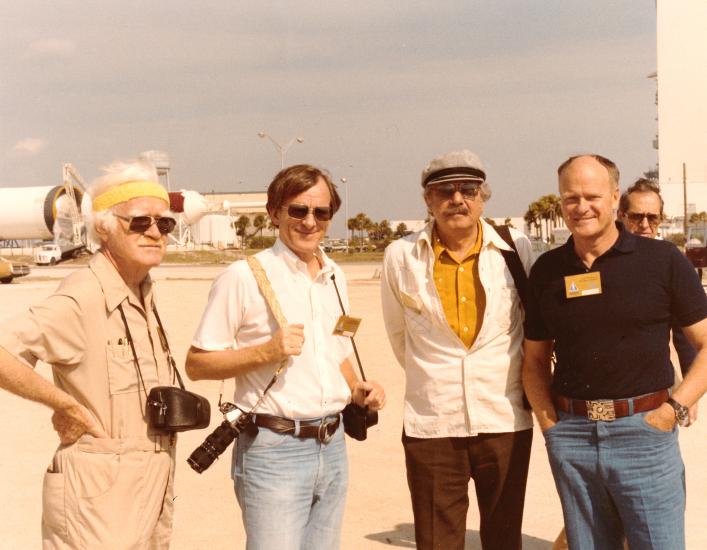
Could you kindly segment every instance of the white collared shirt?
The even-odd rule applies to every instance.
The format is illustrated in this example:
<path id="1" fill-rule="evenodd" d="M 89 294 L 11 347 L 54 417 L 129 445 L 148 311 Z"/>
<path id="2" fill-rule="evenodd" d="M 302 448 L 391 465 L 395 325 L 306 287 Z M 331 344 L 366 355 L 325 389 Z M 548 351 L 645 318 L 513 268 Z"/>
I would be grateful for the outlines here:
<path id="1" fill-rule="evenodd" d="M 467 348 L 448 325 L 433 279 L 434 255 L 431 239 L 432 222 L 419 232 L 393 242 L 386 248 L 382 277 L 382 300 L 384 320 L 393 351 L 406 373 L 404 428 L 407 435 L 420 438 L 473 436 L 478 434 L 518 431 L 532 427 L 531 413 L 523 408 L 521 373 L 523 333 L 521 304 L 512 276 L 499 249 L 512 250 L 490 225 L 481 220 L 483 240 L 479 258 L 479 274 L 486 296 L 486 306 L 480 332 L 471 347 Z M 531 245 L 526 236 L 511 228 L 511 233 L 527 274 L 532 262 Z"/>
<path id="2" fill-rule="evenodd" d="M 256 412 L 296 419 L 316 418 L 341 411 L 350 400 L 351 392 L 340 370 L 340 364 L 352 354 L 352 346 L 349 338 L 332 334 L 336 322 L 342 313 L 331 276 L 334 275 L 344 306 L 348 311 L 348 301 L 345 277 L 342 270 L 322 252 L 323 267 L 313 280 L 310 276 L 305 263 L 301 260 L 278 239 L 273 247 L 255 254 L 264 268 L 288 324 L 304 324 L 304 344 L 300 355 L 290 357 L 288 363 Z M 270 312 L 246 261 L 233 262 L 214 282 L 209 295 L 209 300 L 192 343 L 194 347 L 210 351 L 245 348 L 268 342 L 279 326 Z M 236 377 L 235 404 L 248 410 L 256 403 L 277 368 L 278 364 L 268 364 Z"/>

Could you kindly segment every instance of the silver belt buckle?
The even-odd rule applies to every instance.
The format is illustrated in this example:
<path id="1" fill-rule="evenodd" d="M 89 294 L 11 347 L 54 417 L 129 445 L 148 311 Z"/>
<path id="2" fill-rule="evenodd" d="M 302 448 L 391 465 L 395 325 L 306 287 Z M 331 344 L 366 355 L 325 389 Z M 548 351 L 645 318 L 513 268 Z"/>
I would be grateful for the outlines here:
<path id="1" fill-rule="evenodd" d="M 616 417 L 613 400 L 586 400 L 587 415 L 588 419 L 595 421 L 614 421 Z"/>
<path id="2" fill-rule="evenodd" d="M 318 439 L 320 442 L 325 444 L 329 442 L 333 436 L 333 433 L 329 434 L 328 428 L 334 424 L 335 424 L 336 420 L 323 420 L 321 424 L 319 425 L 318 430 Z"/>

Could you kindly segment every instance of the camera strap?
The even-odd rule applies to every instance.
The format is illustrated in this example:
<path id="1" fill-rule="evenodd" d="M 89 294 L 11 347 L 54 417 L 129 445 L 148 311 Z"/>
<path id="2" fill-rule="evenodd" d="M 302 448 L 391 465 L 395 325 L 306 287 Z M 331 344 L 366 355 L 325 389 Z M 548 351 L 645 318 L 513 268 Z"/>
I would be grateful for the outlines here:
<path id="1" fill-rule="evenodd" d="M 168 366 L 171 370 L 173 374 L 173 381 L 175 377 L 181 389 L 185 390 L 185 385 L 173 359 L 163 326 L 155 305 L 153 301 L 152 306 L 152 310 L 158 325 L 158 332 L 163 350 L 167 352 Z M 147 402 L 148 397 L 143 377 L 141 371 L 137 354 L 127 320 L 121 303 L 118 307 L 125 329 L 127 339 L 131 349 L 138 378 Z"/>
<path id="2" fill-rule="evenodd" d="M 270 282 L 259 260 L 253 256 L 247 256 L 246 260 L 256 281 L 260 290 L 264 297 L 268 307 L 277 321 L 279 327 L 282 328 L 288 324 L 280 305 L 275 295 Z M 288 363 L 289 359 L 285 358 L 279 365 L 275 371 L 271 379 L 256 402 L 247 414 L 253 413 L 256 408 L 260 406 L 266 394 L 274 384 L 280 374 Z M 221 397 L 219 397 L 219 407 L 221 403 Z"/>

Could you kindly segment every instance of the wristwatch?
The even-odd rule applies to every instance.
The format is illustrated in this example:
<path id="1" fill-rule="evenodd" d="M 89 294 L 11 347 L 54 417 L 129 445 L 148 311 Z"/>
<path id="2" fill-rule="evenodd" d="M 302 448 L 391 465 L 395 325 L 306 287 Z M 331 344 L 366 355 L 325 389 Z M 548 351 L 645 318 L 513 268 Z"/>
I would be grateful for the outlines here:
<path id="1" fill-rule="evenodd" d="M 678 425 L 684 427 L 688 426 L 690 422 L 689 417 L 689 412 L 688 407 L 682 405 L 672 398 L 668 398 L 667 403 L 672 406 L 675 412 L 675 417 Z"/>

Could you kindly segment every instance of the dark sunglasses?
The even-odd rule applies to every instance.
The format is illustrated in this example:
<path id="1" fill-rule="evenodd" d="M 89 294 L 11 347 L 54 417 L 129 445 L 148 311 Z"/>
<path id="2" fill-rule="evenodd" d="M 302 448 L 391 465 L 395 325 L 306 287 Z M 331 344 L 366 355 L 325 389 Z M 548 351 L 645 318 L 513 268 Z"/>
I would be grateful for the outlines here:
<path id="1" fill-rule="evenodd" d="M 649 225 L 653 226 L 658 225 L 661 221 L 661 216 L 657 214 L 642 213 L 630 212 L 626 212 L 626 217 L 629 221 L 635 224 L 641 224 L 644 218 L 647 219 Z"/>
<path id="2" fill-rule="evenodd" d="M 163 235 L 167 235 L 173 231 L 177 223 L 175 219 L 170 217 L 155 217 L 147 215 L 144 215 L 129 217 L 122 216 L 114 213 L 115 216 L 130 223 L 128 227 L 131 232 L 141 233 L 145 233 L 152 225 L 156 224 L 159 232 Z"/>
<path id="3" fill-rule="evenodd" d="M 462 182 L 448 182 L 433 184 L 431 184 L 427 187 L 440 198 L 445 200 L 450 199 L 458 192 L 465 198 L 475 198 L 478 194 L 481 183 L 473 181 L 466 181 Z"/>
<path id="4" fill-rule="evenodd" d="M 309 207 L 305 205 L 292 203 L 287 208 L 287 214 L 292 218 L 299 220 L 303 220 L 311 211 L 316 220 L 322 222 L 331 220 L 333 214 L 331 207 Z"/>

